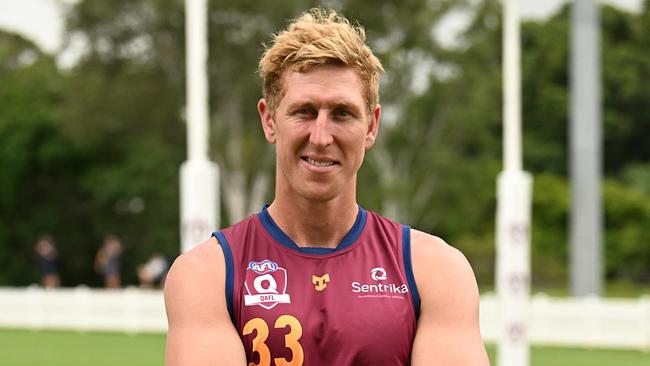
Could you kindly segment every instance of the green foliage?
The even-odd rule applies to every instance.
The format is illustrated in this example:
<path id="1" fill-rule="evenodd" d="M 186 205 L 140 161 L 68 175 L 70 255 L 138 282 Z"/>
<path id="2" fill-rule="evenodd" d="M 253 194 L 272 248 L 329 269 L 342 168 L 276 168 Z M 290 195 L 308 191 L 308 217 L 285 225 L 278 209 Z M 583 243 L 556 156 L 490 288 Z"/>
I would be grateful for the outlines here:
<path id="1" fill-rule="evenodd" d="M 76 218 L 83 209 L 83 195 L 75 189 L 77 176 L 86 162 L 75 143 L 62 133 L 57 114 L 63 82 L 51 57 L 43 54 L 32 43 L 12 34 L 0 33 L 0 79 L 2 83 L 0 90 L 0 166 L 2 170 L 0 177 L 0 266 L 0 284 L 26 284 L 39 278 L 32 269 L 32 246 L 37 236 L 43 233 L 64 234 L 67 229 L 77 224 Z"/>
<path id="2" fill-rule="evenodd" d="M 605 209 L 605 270 L 609 278 L 619 278 L 637 281 L 650 282 L 650 232 L 647 228 L 650 223 L 650 195 L 614 180 L 607 180 L 603 186 Z"/>
<path id="3" fill-rule="evenodd" d="M 632 186 L 650 196 L 650 163 L 631 163 L 626 165 L 621 174 L 624 181 L 628 184 Z"/>
<path id="4" fill-rule="evenodd" d="M 650 82 L 650 51 L 647 46 L 650 27 L 650 9 L 646 5 L 640 15 L 633 15 L 603 4 L 601 8 L 601 25 L 603 125 L 604 169 L 607 174 L 619 175 L 628 163 L 650 160 L 650 149 L 643 132 L 650 129 L 649 121 L 646 117 L 650 111 L 650 90 L 644 86 Z M 567 173 L 568 111 L 568 77 L 570 21 L 570 5 L 566 5 L 557 15 L 544 22 L 528 22 L 522 28 L 522 83 L 525 147 L 524 151 L 526 167 L 534 172 L 549 172 L 563 175 Z"/>
<path id="5" fill-rule="evenodd" d="M 566 179 L 560 176 L 549 174 L 540 174 L 535 176 L 533 186 L 532 229 L 531 242 L 532 240 L 531 256 L 533 276 L 533 287 L 541 288 L 565 285 L 568 277 L 568 232 L 567 228 L 570 203 L 569 189 Z"/>
<path id="6" fill-rule="evenodd" d="M 650 220 L 650 195 L 616 180 L 608 179 L 602 185 L 604 209 L 604 247 L 605 273 L 607 278 L 637 282 L 647 282 L 650 277 L 650 239 L 650 233 L 646 228 Z M 534 188 L 532 238 L 532 255 L 533 285 L 538 288 L 550 287 L 565 284 L 568 277 L 568 251 L 569 189 L 566 178 L 547 174 L 540 174 L 535 177 Z"/>
<path id="7" fill-rule="evenodd" d="M 568 7 L 564 7 L 562 11 L 545 23 L 526 23 L 522 28 L 522 103 L 524 146 L 524 164 L 527 170 L 563 175 L 567 173 L 566 163 L 568 159 L 568 97 L 568 40 L 569 22 Z"/>
<path id="8" fill-rule="evenodd" d="M 650 81 L 650 51 L 648 47 L 648 31 L 650 31 L 650 8 L 647 3 L 643 12 L 638 16 L 632 16 L 605 6 L 602 12 L 602 25 L 610 32 L 603 32 L 603 87 L 605 139 L 605 167 L 607 172 L 618 173 L 631 161 L 650 161 L 650 147 L 644 134 L 638 131 L 649 131 L 650 123 L 646 117 L 650 112 L 650 92 L 646 86 Z"/>

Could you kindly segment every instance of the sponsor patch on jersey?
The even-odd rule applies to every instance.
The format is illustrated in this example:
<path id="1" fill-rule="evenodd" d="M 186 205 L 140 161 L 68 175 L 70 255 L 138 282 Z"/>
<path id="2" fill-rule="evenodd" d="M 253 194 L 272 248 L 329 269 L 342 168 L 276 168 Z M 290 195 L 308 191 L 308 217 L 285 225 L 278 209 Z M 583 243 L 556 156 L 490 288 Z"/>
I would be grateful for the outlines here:
<path id="1" fill-rule="evenodd" d="M 270 309 L 281 303 L 290 303 L 290 295 L 286 293 L 287 285 L 287 273 L 285 269 L 281 267 L 276 263 L 268 259 L 259 262 L 251 261 L 247 268 L 244 284 L 247 292 L 244 296 L 244 301 L 246 306 L 251 306 L 258 305 L 266 309 Z"/>
<path id="2" fill-rule="evenodd" d="M 370 278 L 375 282 L 367 282 L 353 281 L 351 284 L 352 292 L 358 295 L 358 298 L 383 298 L 404 299 L 409 291 L 407 285 L 403 283 L 391 283 L 388 279 L 386 271 L 383 267 L 375 267 L 370 270 Z"/>

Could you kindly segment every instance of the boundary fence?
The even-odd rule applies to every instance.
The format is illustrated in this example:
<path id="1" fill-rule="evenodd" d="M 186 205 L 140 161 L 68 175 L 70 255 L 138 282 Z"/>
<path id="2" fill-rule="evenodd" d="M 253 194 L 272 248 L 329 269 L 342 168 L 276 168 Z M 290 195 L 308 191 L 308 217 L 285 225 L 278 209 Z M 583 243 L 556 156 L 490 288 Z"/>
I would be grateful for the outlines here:
<path id="1" fill-rule="evenodd" d="M 81 287 L 49 290 L 34 286 L 25 288 L 0 287 L 0 328 L 22 328 L 38 330 L 49 329 L 60 329 L 82 331 L 113 331 L 130 333 L 147 332 L 166 332 L 167 324 L 162 291 L 134 288 L 114 290 L 104 290 Z M 530 307 L 529 337 L 532 344 L 547 345 L 633 349 L 650 351 L 650 296 L 636 299 L 616 299 L 592 297 L 580 298 L 559 298 L 542 295 L 531 296 Z M 497 338 L 499 311 L 496 296 L 489 294 L 481 296 L 481 331 L 486 342 L 495 342 Z"/>

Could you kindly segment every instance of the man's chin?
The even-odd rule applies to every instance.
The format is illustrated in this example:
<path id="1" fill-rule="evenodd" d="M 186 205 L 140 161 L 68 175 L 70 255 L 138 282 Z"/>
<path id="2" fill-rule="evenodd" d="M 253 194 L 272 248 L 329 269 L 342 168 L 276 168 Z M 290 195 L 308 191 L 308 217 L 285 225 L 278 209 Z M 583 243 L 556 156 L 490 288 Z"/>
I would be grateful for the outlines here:
<path id="1" fill-rule="evenodd" d="M 325 187 L 313 186 L 311 187 L 302 187 L 298 192 L 300 196 L 309 201 L 312 201 L 316 203 L 325 203 L 334 199 L 339 196 L 341 192 L 333 187 Z"/>

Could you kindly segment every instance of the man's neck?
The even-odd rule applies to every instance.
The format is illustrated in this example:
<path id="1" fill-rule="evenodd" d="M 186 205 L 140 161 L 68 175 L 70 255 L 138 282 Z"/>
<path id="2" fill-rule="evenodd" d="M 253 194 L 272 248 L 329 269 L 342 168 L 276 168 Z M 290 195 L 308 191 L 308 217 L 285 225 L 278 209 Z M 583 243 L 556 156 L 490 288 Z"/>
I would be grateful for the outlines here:
<path id="1" fill-rule="evenodd" d="M 297 199 L 283 200 L 276 197 L 268 209 L 270 215 L 281 230 L 299 246 L 304 247 L 316 247 L 335 248 L 342 240 L 354 224 L 358 213 L 358 208 L 355 198 L 347 199 L 339 198 L 324 202 L 316 202 Z"/>

